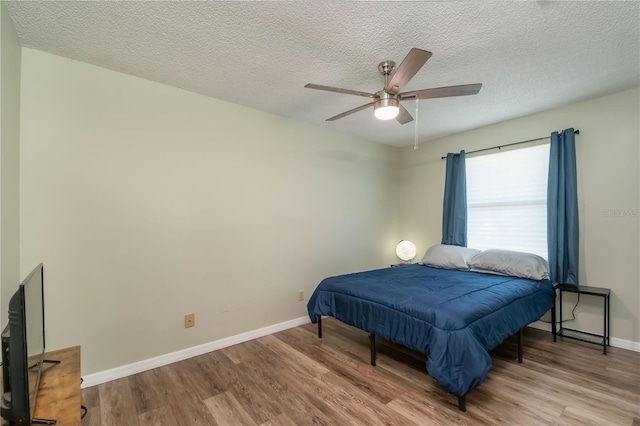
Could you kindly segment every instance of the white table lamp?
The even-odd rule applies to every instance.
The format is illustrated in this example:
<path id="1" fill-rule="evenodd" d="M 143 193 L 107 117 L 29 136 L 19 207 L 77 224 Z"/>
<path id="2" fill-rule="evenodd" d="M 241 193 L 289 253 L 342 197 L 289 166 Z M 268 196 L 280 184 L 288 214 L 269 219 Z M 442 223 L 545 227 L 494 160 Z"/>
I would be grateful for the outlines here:
<path id="1" fill-rule="evenodd" d="M 396 247 L 396 253 L 398 257 L 405 262 L 409 263 L 413 259 L 415 258 L 416 254 L 416 248 L 415 244 L 410 241 L 406 240 L 401 240 Z"/>

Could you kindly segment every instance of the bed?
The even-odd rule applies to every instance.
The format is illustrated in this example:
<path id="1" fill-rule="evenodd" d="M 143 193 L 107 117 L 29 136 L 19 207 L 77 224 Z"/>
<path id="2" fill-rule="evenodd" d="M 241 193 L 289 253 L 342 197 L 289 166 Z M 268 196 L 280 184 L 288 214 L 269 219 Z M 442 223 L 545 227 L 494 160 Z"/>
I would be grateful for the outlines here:
<path id="1" fill-rule="evenodd" d="M 307 304 L 309 316 L 314 323 L 321 321 L 322 316 L 330 316 L 370 333 L 372 340 L 372 362 L 375 366 L 375 335 L 427 355 L 427 371 L 442 388 L 458 397 L 458 407 L 466 411 L 464 396 L 483 382 L 491 368 L 491 359 L 488 352 L 532 322 L 537 320 L 553 306 L 555 294 L 552 283 L 547 279 L 534 280 L 518 277 L 431 267 L 420 264 L 413 264 L 325 278 L 318 286 Z M 519 340 L 519 356 L 521 362 L 521 345 Z M 322 333 L 319 322 L 319 338 Z"/>

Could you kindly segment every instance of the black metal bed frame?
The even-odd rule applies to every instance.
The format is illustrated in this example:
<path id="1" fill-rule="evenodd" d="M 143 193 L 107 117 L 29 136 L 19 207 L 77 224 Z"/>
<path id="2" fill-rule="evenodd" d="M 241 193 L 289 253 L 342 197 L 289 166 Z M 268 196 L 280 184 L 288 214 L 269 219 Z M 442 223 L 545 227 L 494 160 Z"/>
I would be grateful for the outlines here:
<path id="1" fill-rule="evenodd" d="M 376 366 L 376 338 L 375 334 L 371 333 L 369 334 L 370 346 L 370 361 L 372 366 Z M 517 333 L 518 362 L 518 363 L 522 364 L 523 360 L 522 337 L 522 332 L 523 328 L 519 329 Z M 466 394 L 461 396 L 457 396 L 458 400 L 458 407 L 460 411 L 466 412 Z M 318 330 L 318 336 L 321 340 L 322 336 L 322 316 L 317 316 Z"/>

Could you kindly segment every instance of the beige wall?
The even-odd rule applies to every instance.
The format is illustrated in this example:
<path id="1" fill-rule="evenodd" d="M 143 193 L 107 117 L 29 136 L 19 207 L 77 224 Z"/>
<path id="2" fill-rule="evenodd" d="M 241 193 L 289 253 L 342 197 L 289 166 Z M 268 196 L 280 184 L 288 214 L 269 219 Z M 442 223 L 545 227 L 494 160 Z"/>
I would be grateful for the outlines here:
<path id="1" fill-rule="evenodd" d="M 640 90 L 635 89 L 587 101 L 486 127 L 421 144 L 416 152 L 411 148 L 403 148 L 401 153 L 403 212 L 401 229 L 405 238 L 414 239 L 422 252 L 441 239 L 442 208 L 445 162 L 440 158 L 448 152 L 469 151 L 549 135 L 552 131 L 572 127 L 579 129 L 581 134 L 577 138 L 578 189 L 581 239 L 580 260 L 580 280 L 582 285 L 612 288 L 611 311 L 612 322 L 611 331 L 613 337 L 640 343 L 640 275 L 638 265 L 640 257 L 639 244 L 639 168 Z M 594 332 L 602 332 L 602 299 L 584 296 L 577 310 L 578 319 L 571 327 Z M 567 308 L 572 308 L 573 297 L 568 296 Z"/>
<path id="2" fill-rule="evenodd" d="M 19 195 L 20 89 L 21 67 L 21 48 L 13 24 L 10 19 L 4 3 L 0 3 L 0 162 L 0 322 L 3 329 L 8 320 L 7 313 L 10 296 L 17 288 L 20 280 L 19 257 L 20 252 L 19 229 Z"/>
<path id="3" fill-rule="evenodd" d="M 399 239 L 392 202 L 398 193 L 396 173 L 398 150 L 388 147 L 38 51 L 23 48 L 21 155 L 21 268 L 23 275 L 41 260 L 45 266 L 48 345 L 52 348 L 82 344 L 84 374 L 94 373 L 306 315 L 306 302 L 298 302 L 298 290 L 304 290 L 308 298 L 320 280 L 329 275 L 385 266 L 395 260 L 394 247 Z M 196 313 L 196 328 L 184 329 L 183 314 Z"/>

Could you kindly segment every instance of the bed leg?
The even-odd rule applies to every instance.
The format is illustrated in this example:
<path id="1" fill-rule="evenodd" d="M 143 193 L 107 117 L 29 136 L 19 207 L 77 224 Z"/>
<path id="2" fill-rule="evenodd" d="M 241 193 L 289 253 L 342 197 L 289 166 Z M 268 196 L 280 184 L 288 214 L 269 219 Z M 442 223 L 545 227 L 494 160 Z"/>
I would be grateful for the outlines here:
<path id="1" fill-rule="evenodd" d="M 372 366 L 376 366 L 376 343 L 375 336 L 372 332 L 369 336 L 370 340 L 371 358 L 371 364 Z"/>
<path id="2" fill-rule="evenodd" d="M 318 317 L 318 338 L 322 339 L 322 317 L 320 314 Z"/>
<path id="3" fill-rule="evenodd" d="M 466 400 L 464 395 L 458 397 L 458 407 L 460 411 L 466 412 Z"/>
<path id="4" fill-rule="evenodd" d="M 522 327 L 518 332 L 518 363 L 520 363 L 520 365 L 523 361 L 523 357 L 522 338 L 522 329 L 523 331 Z"/>

